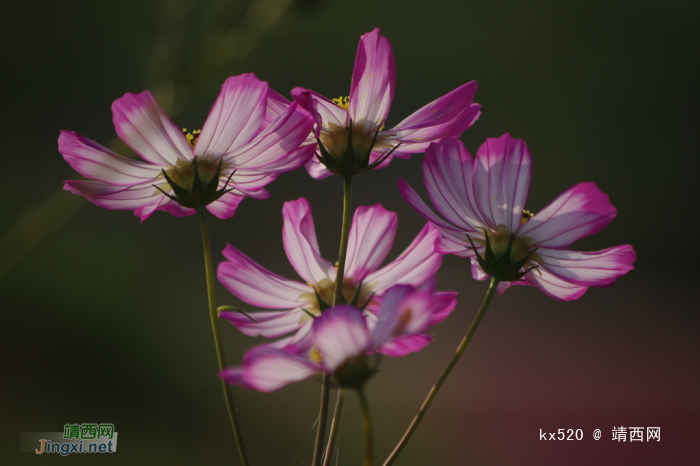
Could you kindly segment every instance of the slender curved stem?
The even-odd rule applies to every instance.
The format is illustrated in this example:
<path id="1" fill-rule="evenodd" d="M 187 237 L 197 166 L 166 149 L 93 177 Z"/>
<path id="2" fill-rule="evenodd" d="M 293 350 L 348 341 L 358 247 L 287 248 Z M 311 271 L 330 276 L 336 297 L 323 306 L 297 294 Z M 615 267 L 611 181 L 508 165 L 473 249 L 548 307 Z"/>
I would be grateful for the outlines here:
<path id="1" fill-rule="evenodd" d="M 205 220 L 203 208 L 198 208 L 197 211 L 202 236 L 206 277 L 209 311 L 219 367 L 222 371 L 226 366 L 225 359 L 219 326 L 219 321 L 216 296 L 215 283 L 215 276 L 207 226 Z M 242 438 L 234 404 L 233 398 L 230 391 L 230 387 L 222 379 L 222 386 L 229 416 L 242 464 L 245 466 L 249 465 Z"/>
<path id="2" fill-rule="evenodd" d="M 328 442 L 323 466 L 330 466 L 333 454 L 334 446 L 340 421 L 340 417 L 342 410 L 346 388 L 342 388 L 338 390 L 338 395 L 332 420 Z"/>
<path id="3" fill-rule="evenodd" d="M 357 391 L 361 406 L 363 427 L 365 435 L 365 445 L 366 443 L 365 457 L 363 462 L 363 466 L 372 466 L 373 462 L 373 442 L 372 427 L 368 403 L 363 389 L 359 388 Z"/>
<path id="4" fill-rule="evenodd" d="M 342 224 L 340 248 L 334 293 L 333 306 L 340 304 L 342 300 L 342 288 L 347 249 L 351 218 L 352 176 L 348 175 L 343 177 L 344 183 L 343 219 Z M 320 466 L 325 437 L 326 423 L 330 385 L 330 377 L 325 371 L 323 377 L 320 408 L 318 429 L 315 441 L 314 451 L 311 466 Z"/>
<path id="5" fill-rule="evenodd" d="M 496 291 L 499 280 L 492 277 L 489 288 L 480 308 L 471 325 L 467 333 L 458 347 L 454 355 L 437 381 L 430 391 L 416 415 L 407 430 L 382 466 L 388 466 L 392 464 L 406 444 L 415 430 L 435 397 L 441 386 L 465 350 L 483 317 Z"/>

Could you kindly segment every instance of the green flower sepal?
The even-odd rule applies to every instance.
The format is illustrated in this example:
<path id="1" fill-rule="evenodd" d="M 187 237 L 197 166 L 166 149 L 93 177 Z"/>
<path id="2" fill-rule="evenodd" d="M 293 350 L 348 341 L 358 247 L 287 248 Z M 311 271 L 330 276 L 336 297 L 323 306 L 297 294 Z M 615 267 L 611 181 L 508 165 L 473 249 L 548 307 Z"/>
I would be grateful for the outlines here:
<path id="1" fill-rule="evenodd" d="M 484 258 L 479 254 L 472 240 L 468 234 L 466 235 L 473 249 L 479 265 L 484 272 L 498 281 L 504 281 L 508 282 L 521 280 L 528 272 L 538 267 L 538 265 L 529 268 L 523 272 L 519 272 L 538 248 L 532 248 L 522 259 L 514 260 L 511 256 L 513 242 L 515 235 L 511 233 L 508 245 L 505 251 L 497 257 L 492 248 L 488 234 L 484 231 L 485 243 L 485 247 Z"/>
<path id="2" fill-rule="evenodd" d="M 222 160 L 219 161 L 216 172 L 212 178 L 205 184 L 199 176 L 197 158 L 195 155 L 193 162 L 193 168 L 194 172 L 192 184 L 192 188 L 188 189 L 180 186 L 172 180 L 164 169 L 162 173 L 175 195 L 167 193 L 157 186 L 153 185 L 155 187 L 169 198 L 177 202 L 181 205 L 185 207 L 196 209 L 206 206 L 219 199 L 225 194 L 237 188 L 227 188 L 230 181 L 236 169 L 230 174 L 223 188 L 218 189 L 219 180 L 222 164 Z"/>
<path id="3" fill-rule="evenodd" d="M 314 153 L 318 160 L 332 173 L 340 175 L 345 177 L 358 175 L 373 170 L 387 159 L 401 144 L 401 143 L 387 150 L 373 163 L 369 163 L 371 153 L 376 141 L 380 125 L 375 132 L 372 142 L 367 149 L 356 152 L 353 143 L 353 124 L 351 120 L 348 130 L 347 146 L 345 152 L 341 156 L 333 157 L 321 142 L 320 138 L 316 138 L 319 149 L 322 154 Z"/>

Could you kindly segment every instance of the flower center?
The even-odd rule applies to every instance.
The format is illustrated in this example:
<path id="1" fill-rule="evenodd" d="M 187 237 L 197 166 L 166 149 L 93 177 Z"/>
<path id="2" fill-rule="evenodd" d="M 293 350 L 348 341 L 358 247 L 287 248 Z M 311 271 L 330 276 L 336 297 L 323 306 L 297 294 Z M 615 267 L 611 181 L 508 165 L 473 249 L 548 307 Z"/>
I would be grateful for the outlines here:
<path id="1" fill-rule="evenodd" d="M 523 225 L 534 216 L 534 213 L 532 213 L 528 210 L 523 210 L 521 221 L 521 225 Z"/>
<path id="2" fill-rule="evenodd" d="M 194 149 L 195 146 L 199 136 L 201 134 L 201 130 L 195 130 L 191 133 L 188 133 L 186 128 L 182 128 L 182 132 L 191 148 Z"/>
<path id="3" fill-rule="evenodd" d="M 308 285 L 315 288 L 316 292 L 305 293 L 300 298 L 308 303 L 303 307 L 309 313 L 315 316 L 320 316 L 322 307 L 319 303 L 315 293 L 317 293 L 321 300 L 328 305 L 332 305 L 335 287 L 335 283 L 327 279 L 324 279 L 315 285 L 309 283 Z M 346 303 L 352 303 L 357 294 L 357 307 L 362 308 L 368 304 L 368 299 L 371 294 L 372 285 L 367 285 L 363 284 L 358 293 L 358 285 L 351 276 L 343 279 L 342 295 Z M 305 311 L 298 322 L 302 324 L 313 318 L 309 315 Z"/>
<path id="4" fill-rule="evenodd" d="M 187 190 L 192 190 L 194 179 L 194 162 L 188 162 L 179 158 L 175 165 L 165 170 L 171 180 L 181 187 Z M 216 174 L 219 164 L 219 160 L 209 157 L 196 158 L 198 176 L 203 185 L 206 187 Z M 226 167 L 226 164 L 222 164 L 222 173 Z M 194 140 L 196 144 L 196 136 Z M 195 143 L 189 143 L 192 145 Z"/>
<path id="5" fill-rule="evenodd" d="M 347 111 L 348 109 L 349 111 L 349 96 L 343 96 L 336 98 L 332 99 L 333 104 L 334 103 L 341 108 L 342 108 Z"/>
<path id="6" fill-rule="evenodd" d="M 500 258 L 506 251 L 511 240 L 511 233 L 503 224 L 499 224 L 496 230 L 486 230 L 485 232 L 488 236 L 492 251 L 496 259 Z M 515 262 L 526 256 L 533 247 L 531 238 L 525 237 L 514 237 L 512 241 L 511 250 L 511 261 Z M 485 240 L 475 240 L 474 242 L 484 246 L 486 245 Z M 534 261 L 538 256 L 534 253 L 528 262 Z"/>
<path id="7" fill-rule="evenodd" d="M 320 364 L 323 360 L 322 356 L 316 347 L 313 347 L 309 349 L 308 353 L 308 357 L 310 361 L 316 364 Z"/>

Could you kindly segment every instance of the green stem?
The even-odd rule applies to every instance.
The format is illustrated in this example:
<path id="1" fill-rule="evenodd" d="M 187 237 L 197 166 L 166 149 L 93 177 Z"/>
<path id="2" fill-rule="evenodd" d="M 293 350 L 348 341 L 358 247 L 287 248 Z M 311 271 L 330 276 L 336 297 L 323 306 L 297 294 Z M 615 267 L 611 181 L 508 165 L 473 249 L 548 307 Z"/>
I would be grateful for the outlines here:
<path id="1" fill-rule="evenodd" d="M 403 436 L 382 466 L 388 466 L 392 464 L 406 444 L 415 430 L 435 397 L 441 386 L 465 350 L 482 319 L 496 291 L 499 280 L 492 277 L 489 288 L 480 308 L 471 325 L 467 333 L 461 342 L 452 358 L 434 386 L 431 389 L 414 419 Z"/>
<path id="2" fill-rule="evenodd" d="M 340 304 L 342 300 L 342 287 L 351 219 L 352 175 L 347 175 L 343 176 L 344 184 L 343 220 L 342 226 L 340 247 L 333 301 L 333 306 Z M 318 428 L 314 447 L 314 451 L 311 466 L 320 466 L 325 435 L 329 393 L 330 387 L 330 376 L 324 371 L 323 377 Z"/>
<path id="3" fill-rule="evenodd" d="M 340 248 L 337 269 L 337 276 L 335 286 L 333 302 L 333 306 L 340 304 L 343 298 L 342 293 L 344 273 L 351 220 L 352 208 L 351 210 L 352 187 L 352 176 L 344 176 L 344 192 L 343 217 Z"/>
<path id="4" fill-rule="evenodd" d="M 334 446 L 339 426 L 340 418 L 344 401 L 345 393 L 345 388 L 338 389 L 338 395 L 332 420 L 328 443 L 326 448 L 326 452 L 323 466 L 329 466 L 332 459 Z"/>
<path id="5" fill-rule="evenodd" d="M 219 326 L 219 321 L 216 296 L 215 283 L 215 276 L 207 226 L 205 220 L 203 208 L 198 208 L 197 211 L 202 236 L 206 276 L 209 311 L 219 367 L 219 370 L 223 370 L 226 366 L 225 359 Z M 249 465 L 242 438 L 233 399 L 228 385 L 222 379 L 222 386 L 231 424 L 241 460 L 242 464 L 245 466 Z"/>
<path id="6" fill-rule="evenodd" d="M 363 427 L 365 435 L 365 445 L 366 443 L 365 457 L 363 462 L 363 466 L 372 466 L 373 462 L 373 441 L 371 420 L 369 410 L 369 408 L 363 388 L 359 388 L 357 391 L 361 406 Z"/>

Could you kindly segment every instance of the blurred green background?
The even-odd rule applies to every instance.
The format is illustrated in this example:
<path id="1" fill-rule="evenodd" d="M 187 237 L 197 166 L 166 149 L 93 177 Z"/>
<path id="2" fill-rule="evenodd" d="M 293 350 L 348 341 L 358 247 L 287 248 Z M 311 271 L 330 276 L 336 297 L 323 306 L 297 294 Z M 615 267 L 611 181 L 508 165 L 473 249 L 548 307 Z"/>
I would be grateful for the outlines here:
<path id="1" fill-rule="evenodd" d="M 347 95 L 359 36 L 378 26 L 393 45 L 397 71 L 396 92 L 388 123 L 393 125 L 423 105 L 474 78 L 480 85 L 476 100 L 484 106 L 481 119 L 461 137 L 473 154 L 484 139 L 507 133 L 526 140 L 535 160 L 528 209 L 538 211 L 566 188 L 581 181 L 595 181 L 620 212 L 611 226 L 573 246 L 588 251 L 630 242 L 638 252 L 637 268 L 608 289 L 591 289 L 575 303 L 557 303 L 531 287 L 514 288 L 492 304 L 474 340 L 396 465 L 480 465 L 699 464 L 697 438 L 700 433 L 698 314 L 698 172 L 700 3 L 685 1 L 353 1 L 237 0 L 81 1 L 4 3 L 2 37 L 2 125 L 6 149 L 0 187 L 0 460 L 1 464 L 239 464 L 220 389 L 207 309 L 200 239 L 196 220 L 157 213 L 142 225 L 130 212 L 105 211 L 61 190 L 62 180 L 78 177 L 58 154 L 56 140 L 61 129 L 72 130 L 128 154 L 115 138 L 109 105 L 125 93 L 151 89 L 179 127 L 200 128 L 225 77 L 251 71 L 287 97 L 294 86 L 309 87 L 329 97 Z M 368 392 L 376 430 L 376 461 L 382 461 L 393 447 L 469 325 L 487 285 L 471 280 L 467 262 L 447 256 L 439 273 L 440 288 L 459 291 L 457 311 L 435 331 L 436 341 L 419 354 L 384 362 Z M 340 227 L 342 187 L 339 179 L 313 180 L 302 170 L 282 175 L 269 186 L 270 200 L 244 200 L 234 219 L 209 219 L 216 262 L 227 241 L 279 275 L 297 278 L 282 251 L 282 203 L 303 196 L 312 204 L 322 254 L 335 261 Z M 311 379 L 268 395 L 233 389 L 253 465 L 308 465 L 320 385 Z M 422 227 L 423 219 L 400 198 L 396 182 L 401 176 L 422 194 L 421 154 L 356 179 L 354 206 L 380 203 L 399 214 L 399 233 L 389 260 L 394 259 Z M 116 454 L 74 456 L 19 454 L 19 432 L 61 431 L 64 423 L 113 422 L 120 436 Z M 344 413 L 338 465 L 360 464 L 363 447 L 356 399 L 351 394 Z M 610 441 L 612 427 L 661 426 L 661 443 L 619 443 Z M 222 328 L 229 362 L 238 363 L 244 350 L 256 342 L 224 323 Z M 584 429 L 582 442 L 542 442 L 539 430 Z M 220 304 L 240 304 L 224 288 L 219 289 Z M 596 442 L 590 433 L 601 428 L 604 438 Z"/>

